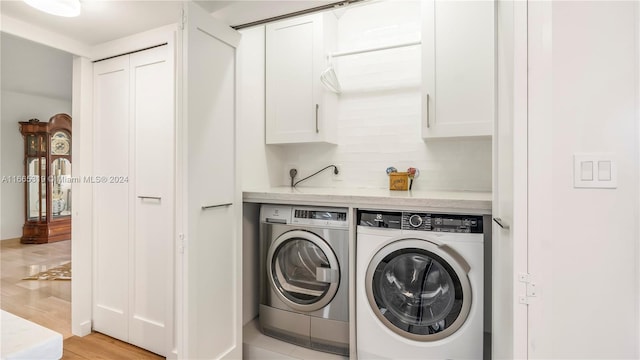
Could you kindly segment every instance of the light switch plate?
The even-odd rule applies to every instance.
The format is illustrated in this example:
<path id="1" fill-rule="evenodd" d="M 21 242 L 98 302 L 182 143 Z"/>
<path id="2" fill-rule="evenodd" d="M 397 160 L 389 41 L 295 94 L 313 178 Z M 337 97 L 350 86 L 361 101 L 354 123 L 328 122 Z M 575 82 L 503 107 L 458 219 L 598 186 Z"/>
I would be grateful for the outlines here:
<path id="1" fill-rule="evenodd" d="M 610 181 L 611 179 L 611 162 L 607 160 L 605 161 L 599 161 L 598 164 L 598 180 L 603 181 Z"/>
<path id="2" fill-rule="evenodd" d="M 580 180 L 583 181 L 592 181 L 593 179 L 593 161 L 581 161 L 580 164 L 581 169 L 580 170 Z"/>
<path id="3" fill-rule="evenodd" d="M 611 153 L 576 153 L 574 156 L 574 188 L 617 188 L 617 170 L 615 158 L 615 154 Z"/>

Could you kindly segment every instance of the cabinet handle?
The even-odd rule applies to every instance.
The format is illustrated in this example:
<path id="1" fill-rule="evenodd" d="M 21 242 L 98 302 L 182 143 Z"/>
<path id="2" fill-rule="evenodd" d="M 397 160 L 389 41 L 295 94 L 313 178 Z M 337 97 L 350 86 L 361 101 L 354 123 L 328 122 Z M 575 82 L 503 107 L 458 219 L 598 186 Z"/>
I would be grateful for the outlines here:
<path id="1" fill-rule="evenodd" d="M 149 196 L 138 196 L 139 199 L 143 199 L 143 200 L 145 199 L 156 200 L 160 201 L 161 199 L 161 197 Z"/>
<path id="2" fill-rule="evenodd" d="M 499 226 L 503 229 L 507 230 L 508 228 L 509 230 L 509 226 L 505 224 L 503 224 L 503 222 L 501 218 L 496 218 L 498 217 L 494 218 L 493 217 L 493 221 Z"/>
<path id="3" fill-rule="evenodd" d="M 212 209 L 210 208 L 224 207 L 229 206 L 234 204 L 232 203 L 221 203 L 223 204 L 210 205 L 206 206 L 202 206 L 201 209 L 203 210 Z"/>
<path id="4" fill-rule="evenodd" d="M 315 111 L 315 119 L 316 129 L 316 133 L 319 133 L 318 116 L 319 108 L 319 104 L 316 104 Z"/>
<path id="5" fill-rule="evenodd" d="M 426 100 L 427 106 L 426 105 L 427 119 L 427 128 L 430 128 L 430 113 L 429 108 L 430 110 L 429 99 L 429 95 L 427 92 L 426 96 Z"/>

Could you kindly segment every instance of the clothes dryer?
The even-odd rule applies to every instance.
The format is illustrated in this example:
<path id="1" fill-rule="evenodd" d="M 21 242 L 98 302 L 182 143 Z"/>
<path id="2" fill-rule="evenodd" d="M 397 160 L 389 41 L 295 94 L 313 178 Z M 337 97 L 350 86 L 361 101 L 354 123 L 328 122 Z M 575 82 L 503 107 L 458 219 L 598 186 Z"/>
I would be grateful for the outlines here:
<path id="1" fill-rule="evenodd" d="M 477 360 L 483 358 L 483 216 L 471 215 L 404 212 L 358 211 L 356 269 L 356 340 L 358 359 L 462 359 Z"/>
<path id="2" fill-rule="evenodd" d="M 289 342 L 317 350 L 345 355 L 349 353 L 348 265 L 349 233 L 348 212 L 346 208 L 270 205 L 261 205 L 261 255 L 263 273 L 260 280 L 261 286 L 259 313 L 259 323 L 264 334 Z"/>

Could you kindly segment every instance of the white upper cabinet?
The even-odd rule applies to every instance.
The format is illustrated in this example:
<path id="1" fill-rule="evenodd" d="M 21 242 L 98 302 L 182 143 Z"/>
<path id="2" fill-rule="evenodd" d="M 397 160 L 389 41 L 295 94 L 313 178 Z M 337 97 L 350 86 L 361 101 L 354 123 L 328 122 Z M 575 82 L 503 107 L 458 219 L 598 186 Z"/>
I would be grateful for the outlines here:
<path id="1" fill-rule="evenodd" d="M 327 55 L 334 50 L 337 32 L 337 21 L 333 13 L 321 13 L 277 22 L 266 25 L 266 144 L 275 144 L 320 142 L 335 143 L 336 139 L 337 95 L 322 87 L 319 76 L 327 66 Z"/>
<path id="2" fill-rule="evenodd" d="M 422 2 L 423 28 L 422 33 L 423 79 L 422 102 L 422 138 L 468 137 L 473 136 L 491 136 L 495 114 L 495 2 L 486 0 L 470 1 L 439 1 L 427 0 Z"/>

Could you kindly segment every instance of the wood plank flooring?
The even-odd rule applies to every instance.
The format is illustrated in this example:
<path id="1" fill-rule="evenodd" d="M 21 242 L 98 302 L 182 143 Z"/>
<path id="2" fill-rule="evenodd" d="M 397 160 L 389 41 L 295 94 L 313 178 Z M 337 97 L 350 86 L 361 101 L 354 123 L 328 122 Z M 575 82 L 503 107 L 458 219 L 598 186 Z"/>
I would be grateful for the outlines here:
<path id="1" fill-rule="evenodd" d="M 60 333 L 65 338 L 72 336 L 71 329 L 71 281 L 59 280 L 52 281 L 30 280 L 21 280 L 29 274 L 32 266 L 42 266 L 55 265 L 71 260 L 71 240 L 45 244 L 20 244 L 19 239 L 0 241 L 0 307 L 4 310 Z"/>
<path id="2" fill-rule="evenodd" d="M 21 280 L 31 272 L 33 266 L 50 265 L 56 265 L 71 260 L 71 240 L 45 244 L 20 244 L 19 239 L 12 239 L 0 241 L 0 308 L 6 311 L 63 334 L 63 360 L 85 359 L 110 360 L 128 360 L 165 359 L 158 355 L 99 333 L 93 333 L 84 337 L 73 336 L 71 332 L 71 281 L 57 280 L 53 281 L 31 280 Z"/>
<path id="3" fill-rule="evenodd" d="M 163 357 L 126 343 L 120 341 L 100 333 L 95 332 L 82 338 L 74 336 L 64 340 L 63 353 L 63 360 L 75 360 L 80 359 L 103 360 L 111 359 L 116 360 L 125 359 L 148 360 L 165 359 Z"/>

